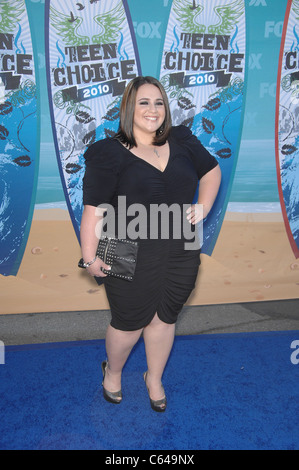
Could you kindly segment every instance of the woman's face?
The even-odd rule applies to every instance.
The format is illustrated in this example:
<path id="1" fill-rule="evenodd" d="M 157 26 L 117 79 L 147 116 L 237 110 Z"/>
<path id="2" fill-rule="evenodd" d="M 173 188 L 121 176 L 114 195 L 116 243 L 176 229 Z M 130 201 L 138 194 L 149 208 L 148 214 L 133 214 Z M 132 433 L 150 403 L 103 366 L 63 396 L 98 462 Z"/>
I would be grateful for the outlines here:
<path id="1" fill-rule="evenodd" d="M 159 88 L 151 84 L 143 84 L 138 90 L 136 96 L 133 130 L 135 136 L 141 136 L 145 134 L 150 134 L 154 136 L 165 120 L 165 108 L 163 98 Z"/>

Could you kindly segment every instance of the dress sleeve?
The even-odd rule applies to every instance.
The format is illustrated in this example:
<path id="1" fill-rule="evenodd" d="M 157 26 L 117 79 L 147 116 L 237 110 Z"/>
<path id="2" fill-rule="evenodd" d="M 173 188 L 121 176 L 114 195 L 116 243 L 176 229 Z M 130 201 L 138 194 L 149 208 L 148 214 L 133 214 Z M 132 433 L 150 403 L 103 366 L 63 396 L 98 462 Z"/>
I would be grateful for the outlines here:
<path id="1" fill-rule="evenodd" d="M 85 162 L 85 172 L 83 180 L 83 205 L 97 206 L 103 203 L 110 203 L 115 193 L 118 177 L 118 169 L 119 163 L 115 152 L 111 151 L 111 142 L 106 140 L 102 141 L 99 141 L 91 145 L 84 154 Z"/>
<path id="2" fill-rule="evenodd" d="M 208 152 L 208 151 L 201 143 L 195 135 L 193 135 L 189 128 L 183 126 L 179 126 L 174 129 L 177 141 L 183 146 L 188 149 L 188 152 L 197 172 L 198 178 L 201 179 L 204 175 L 210 171 L 218 165 L 217 159 Z"/>

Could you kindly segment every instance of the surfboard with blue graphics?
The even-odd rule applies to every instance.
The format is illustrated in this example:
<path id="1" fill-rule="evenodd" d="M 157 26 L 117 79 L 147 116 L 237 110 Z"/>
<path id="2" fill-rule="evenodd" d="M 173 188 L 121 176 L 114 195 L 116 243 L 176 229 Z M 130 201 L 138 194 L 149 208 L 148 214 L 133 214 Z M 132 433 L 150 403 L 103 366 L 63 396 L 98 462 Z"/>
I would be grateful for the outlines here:
<path id="1" fill-rule="evenodd" d="M 24 0 L 0 0 L 0 54 L 1 58 L 0 67 L 0 274 L 5 276 L 17 274 L 25 249 L 30 229 L 34 207 L 38 173 L 39 123 L 37 115 L 37 98 L 34 59 L 31 34 L 27 11 Z"/>
<path id="2" fill-rule="evenodd" d="M 290 243 L 296 258 L 299 258 L 299 70 L 298 66 L 299 60 L 299 0 L 288 1 L 283 31 L 280 55 L 277 88 L 276 123 L 276 156 L 278 183 L 281 206 L 286 229 Z"/>
<path id="3" fill-rule="evenodd" d="M 98 140 L 114 135 L 118 129 L 120 100 L 128 82 L 141 73 L 133 28 L 126 1 L 117 0 L 105 1 L 93 0 L 77 2 L 70 0 L 48 0 L 46 4 L 46 53 L 49 96 L 55 146 L 61 178 L 70 214 L 78 239 L 82 212 L 82 181 L 84 174 L 84 154 L 89 145 Z"/>
<path id="4" fill-rule="evenodd" d="M 215 205 L 204 223 L 204 236 L 202 252 L 211 255 L 221 228 L 229 198 L 237 161 L 243 122 L 244 99 L 246 66 L 246 39 L 245 0 L 173 0 L 164 46 L 160 75 L 160 79 L 165 88 L 169 98 L 174 125 L 184 124 L 189 127 L 211 154 L 217 158 L 222 172 L 222 184 Z"/>

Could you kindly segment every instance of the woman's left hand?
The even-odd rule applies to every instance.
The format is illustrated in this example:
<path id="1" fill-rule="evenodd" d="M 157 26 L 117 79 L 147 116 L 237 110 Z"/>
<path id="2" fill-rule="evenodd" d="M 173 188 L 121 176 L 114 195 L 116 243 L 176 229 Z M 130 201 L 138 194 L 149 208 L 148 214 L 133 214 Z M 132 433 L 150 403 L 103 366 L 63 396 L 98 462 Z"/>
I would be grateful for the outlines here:
<path id="1" fill-rule="evenodd" d="M 186 214 L 187 212 L 187 219 L 190 223 L 194 225 L 198 223 L 203 220 L 204 216 L 203 215 L 203 205 L 201 204 L 193 204 L 187 209 Z"/>

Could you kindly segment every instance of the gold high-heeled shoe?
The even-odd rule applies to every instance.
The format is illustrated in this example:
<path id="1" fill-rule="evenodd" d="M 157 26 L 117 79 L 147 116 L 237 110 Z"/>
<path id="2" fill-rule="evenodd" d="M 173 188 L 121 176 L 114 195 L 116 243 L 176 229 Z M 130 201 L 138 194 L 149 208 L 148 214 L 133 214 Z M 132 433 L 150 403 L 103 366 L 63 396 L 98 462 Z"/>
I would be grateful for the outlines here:
<path id="1" fill-rule="evenodd" d="M 103 395 L 106 401 L 107 401 L 114 404 L 119 404 L 122 400 L 122 392 L 121 390 L 117 392 L 110 392 L 104 388 L 104 382 L 106 370 L 108 366 L 108 362 L 107 361 L 103 361 L 101 365 L 103 376 L 103 380 L 102 384 L 103 388 Z"/>
<path id="2" fill-rule="evenodd" d="M 165 394 L 164 397 L 162 399 L 156 400 L 152 400 L 149 393 L 149 389 L 147 386 L 146 381 L 147 373 L 146 371 L 143 375 L 143 376 L 148 393 L 150 401 L 151 408 L 155 411 L 158 412 L 165 412 L 167 404 L 167 400 Z M 164 392 L 164 388 L 162 386 L 163 390 Z"/>

